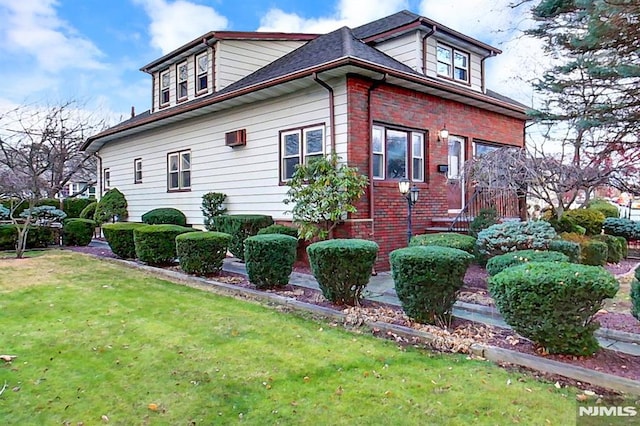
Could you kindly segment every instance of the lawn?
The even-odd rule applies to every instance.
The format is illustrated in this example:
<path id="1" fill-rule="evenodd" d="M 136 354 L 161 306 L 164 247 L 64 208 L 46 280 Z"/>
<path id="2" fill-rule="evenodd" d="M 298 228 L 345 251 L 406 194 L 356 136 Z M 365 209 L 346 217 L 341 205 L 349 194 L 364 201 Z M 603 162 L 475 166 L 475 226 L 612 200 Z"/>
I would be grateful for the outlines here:
<path id="1" fill-rule="evenodd" d="M 38 257 L 0 260 L 0 353 L 19 356 L 10 364 L 0 364 L 0 386 L 7 385 L 0 397 L 0 418 L 3 424 L 137 424 L 365 424 L 369 425 L 434 424 L 575 424 L 575 389 L 561 389 L 465 356 L 443 355 L 416 348 L 400 348 L 392 342 L 382 340 L 245 301 L 220 296 L 146 275 L 142 272 L 80 254 L 54 250 Z"/>

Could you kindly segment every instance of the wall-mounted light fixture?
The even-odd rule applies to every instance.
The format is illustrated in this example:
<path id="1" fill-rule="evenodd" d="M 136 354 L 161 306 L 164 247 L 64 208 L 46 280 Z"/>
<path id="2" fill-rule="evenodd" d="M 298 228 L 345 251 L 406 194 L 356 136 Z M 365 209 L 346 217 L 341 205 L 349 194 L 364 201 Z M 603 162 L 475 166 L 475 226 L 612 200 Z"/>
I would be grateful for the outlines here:
<path id="1" fill-rule="evenodd" d="M 446 138 L 447 140 L 449 136 L 449 132 L 446 128 L 446 124 L 445 124 L 442 129 L 438 132 L 437 141 L 446 141 Z"/>

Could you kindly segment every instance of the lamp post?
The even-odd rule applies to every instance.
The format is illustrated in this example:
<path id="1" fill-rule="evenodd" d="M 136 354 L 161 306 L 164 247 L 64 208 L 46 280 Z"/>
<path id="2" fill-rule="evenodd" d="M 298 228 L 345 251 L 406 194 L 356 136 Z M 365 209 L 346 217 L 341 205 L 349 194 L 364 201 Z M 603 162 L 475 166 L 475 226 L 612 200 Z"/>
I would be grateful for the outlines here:
<path id="1" fill-rule="evenodd" d="M 412 236 L 412 208 L 416 203 L 418 199 L 419 194 L 419 190 L 414 183 L 412 187 L 409 180 L 403 177 L 398 184 L 400 193 L 405 196 L 408 206 L 408 216 L 407 239 L 407 243 L 409 243 Z"/>

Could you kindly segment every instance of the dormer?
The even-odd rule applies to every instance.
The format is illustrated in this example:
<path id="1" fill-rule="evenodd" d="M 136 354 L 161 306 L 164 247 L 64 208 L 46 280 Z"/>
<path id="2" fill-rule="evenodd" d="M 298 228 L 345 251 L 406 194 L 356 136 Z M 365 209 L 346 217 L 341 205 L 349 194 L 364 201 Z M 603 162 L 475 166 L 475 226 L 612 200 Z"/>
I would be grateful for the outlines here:
<path id="1" fill-rule="evenodd" d="M 152 112 L 169 108 L 213 94 L 301 46 L 308 41 L 318 37 L 313 34 L 258 33 L 232 32 L 210 32 L 190 42 L 145 66 L 141 70 L 152 76 Z"/>

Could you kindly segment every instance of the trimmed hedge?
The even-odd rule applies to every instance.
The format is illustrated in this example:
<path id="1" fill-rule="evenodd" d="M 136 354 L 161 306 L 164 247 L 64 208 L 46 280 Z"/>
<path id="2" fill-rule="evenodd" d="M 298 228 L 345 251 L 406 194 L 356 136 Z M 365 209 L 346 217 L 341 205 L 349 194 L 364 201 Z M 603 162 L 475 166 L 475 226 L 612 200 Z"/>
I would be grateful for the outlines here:
<path id="1" fill-rule="evenodd" d="M 257 235 L 272 234 L 281 234 L 290 236 L 294 237 L 298 240 L 298 229 L 294 227 L 283 225 L 278 224 L 274 224 L 263 228 L 258 231 Z"/>
<path id="2" fill-rule="evenodd" d="M 134 228 L 134 240 L 136 257 L 142 261 L 152 265 L 160 265 L 171 264 L 177 258 L 176 245 L 175 239 L 178 235 L 189 232 L 196 232 L 196 229 L 168 224 L 162 224 L 160 225 L 145 225 Z"/>
<path id="3" fill-rule="evenodd" d="M 575 210 L 570 210 L 564 213 L 563 218 L 567 218 L 572 224 L 579 226 L 584 227 L 586 235 L 597 235 L 601 233 L 603 224 L 605 220 L 605 216 L 600 211 L 589 209 L 573 209 Z"/>
<path id="4" fill-rule="evenodd" d="M 63 245 L 68 246 L 88 246 L 93 237 L 96 225 L 95 221 L 89 219 L 75 218 L 65 219 L 63 224 L 62 237 Z"/>
<path id="5" fill-rule="evenodd" d="M 218 232 L 190 232 L 181 234 L 176 237 L 176 252 L 179 259 L 180 267 L 187 273 L 199 275 L 205 275 L 215 273 L 219 273 L 222 268 L 224 259 L 226 258 L 227 249 L 231 239 L 231 235 Z"/>
<path id="6" fill-rule="evenodd" d="M 379 248 L 375 242 L 361 239 L 335 239 L 313 243 L 306 248 L 313 274 L 317 281 L 324 296 L 333 303 L 344 304 L 353 306 L 357 304 L 365 287 L 368 283 Z"/>
<path id="7" fill-rule="evenodd" d="M 454 248 L 462 250 L 474 255 L 475 250 L 476 238 L 469 235 L 465 235 L 456 233 L 448 233 L 438 233 L 418 235 L 412 237 L 409 243 L 409 247 L 416 246 L 437 246 Z"/>
<path id="8" fill-rule="evenodd" d="M 80 218 L 80 214 L 88 205 L 95 201 L 95 199 L 87 198 L 67 198 L 63 200 L 63 211 L 67 214 L 67 218 Z M 87 219 L 93 219 L 92 217 Z"/>
<path id="9" fill-rule="evenodd" d="M 51 227 L 31 226 L 28 231 L 26 248 L 45 248 L 50 245 L 57 244 L 55 240 L 55 233 Z M 18 232 L 14 224 L 0 224 L 0 250 L 15 250 L 16 248 Z"/>
<path id="10" fill-rule="evenodd" d="M 598 266 L 602 266 L 606 265 L 608 257 L 608 247 L 606 243 L 601 241 L 590 239 L 581 245 L 582 257 L 581 263 L 585 265 Z"/>
<path id="11" fill-rule="evenodd" d="M 230 234 L 233 238 L 229 246 L 229 250 L 237 259 L 244 260 L 244 241 L 246 238 L 257 234 L 259 230 L 273 224 L 273 220 L 271 216 L 265 215 L 220 215 L 211 218 L 212 227 L 219 232 Z"/>
<path id="12" fill-rule="evenodd" d="M 177 209 L 173 208 L 158 208 L 147 212 L 143 214 L 141 218 L 143 223 L 148 224 L 172 224 L 182 226 L 186 226 L 187 222 L 186 217 L 183 212 Z"/>
<path id="13" fill-rule="evenodd" d="M 559 239 L 560 240 L 554 240 L 550 242 L 548 250 L 563 253 L 568 257 L 570 262 L 575 263 L 580 263 L 581 257 L 581 248 L 580 244 L 576 242 Z"/>
<path id="14" fill-rule="evenodd" d="M 623 237 L 627 240 L 635 240 L 640 239 L 640 223 L 626 218 L 612 218 L 610 217 L 605 219 L 603 226 L 604 233 L 610 235 Z"/>
<path id="15" fill-rule="evenodd" d="M 463 284 L 463 279 L 469 265 L 475 257 L 470 254 L 455 248 L 432 246 L 415 246 L 396 250 L 390 253 L 390 261 L 392 269 L 392 275 L 398 297 L 404 310 L 408 316 L 421 323 L 445 325 L 450 324 L 451 312 L 458 293 Z"/>
<path id="16" fill-rule="evenodd" d="M 95 213 L 98 203 L 97 201 L 94 201 L 89 204 L 80 212 L 79 216 L 80 218 L 89 219 L 93 220 L 95 216 Z"/>
<path id="17" fill-rule="evenodd" d="M 489 226 L 491 227 L 479 232 L 476 244 L 480 256 L 493 256 L 517 250 L 525 250 L 529 249 L 542 250 L 547 250 L 550 243 L 557 238 L 557 234 L 551 224 L 545 221 L 536 221 L 520 222 L 511 221 Z"/>
<path id="18" fill-rule="evenodd" d="M 636 268 L 634 273 L 635 277 L 631 284 L 630 296 L 632 304 L 631 309 L 631 313 L 636 319 L 640 321 L 640 267 Z"/>
<path id="19" fill-rule="evenodd" d="M 627 245 L 626 241 L 622 237 L 623 243 L 620 238 L 614 236 L 603 234 L 605 235 L 597 235 L 592 237 L 593 240 L 604 242 L 607 246 L 607 257 L 606 261 L 609 263 L 619 263 L 624 257 L 625 249 Z"/>
<path id="20" fill-rule="evenodd" d="M 488 287 L 503 318 L 518 333 L 541 345 L 550 353 L 581 355 L 591 355 L 598 350 L 599 345 L 593 333 L 599 326 L 598 321 L 593 321 L 593 317 L 602 306 L 604 299 L 614 297 L 620 286 L 614 276 L 603 268 L 567 263 L 534 262 L 510 268 L 488 279 Z"/>
<path id="21" fill-rule="evenodd" d="M 569 257 L 562 253 L 555 251 L 520 250 L 493 257 L 487 262 L 486 269 L 487 273 L 492 276 L 497 274 L 508 268 L 530 262 L 570 262 Z"/>
<path id="22" fill-rule="evenodd" d="M 136 258 L 136 255 L 134 239 L 134 230 L 146 224 L 131 222 L 119 222 L 117 223 L 104 224 L 102 228 L 105 238 L 113 253 L 117 256 L 124 259 L 131 259 Z"/>
<path id="23" fill-rule="evenodd" d="M 263 234 L 249 237 L 244 241 L 245 249 L 244 255 L 245 259 L 247 273 L 251 282 L 258 288 L 282 287 L 288 284 L 291 272 L 296 259 L 297 247 L 298 242 L 297 238 L 288 235 L 278 234 Z"/>
<path id="24" fill-rule="evenodd" d="M 598 211 L 603 214 L 607 218 L 619 218 L 619 211 L 618 207 L 606 200 L 597 198 L 589 201 L 587 205 L 587 209 L 592 210 Z"/>

